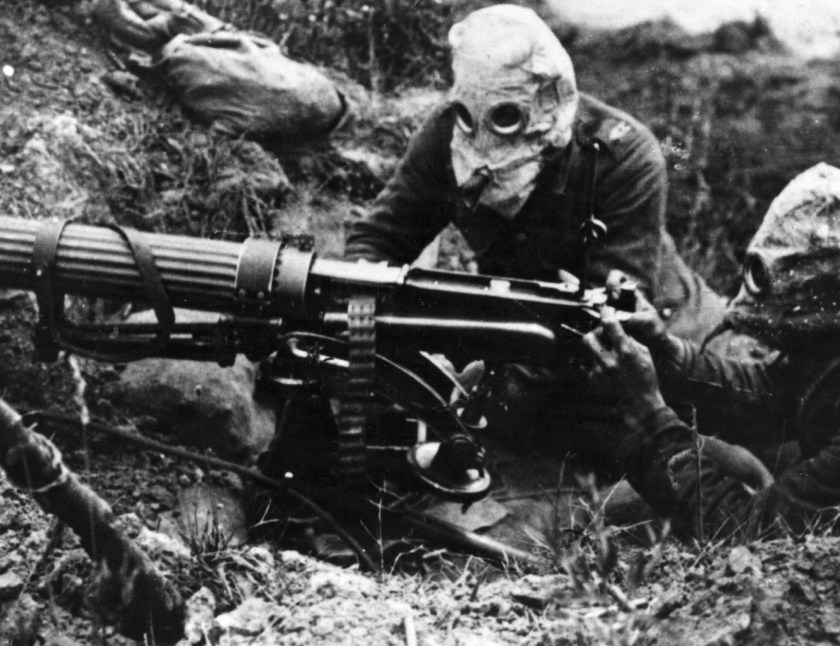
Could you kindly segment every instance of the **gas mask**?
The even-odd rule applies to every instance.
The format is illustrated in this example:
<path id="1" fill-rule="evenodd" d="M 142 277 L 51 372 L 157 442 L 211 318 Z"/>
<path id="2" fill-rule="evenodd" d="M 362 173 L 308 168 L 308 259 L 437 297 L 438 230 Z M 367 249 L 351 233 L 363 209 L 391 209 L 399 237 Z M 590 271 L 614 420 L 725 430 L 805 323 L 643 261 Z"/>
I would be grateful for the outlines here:
<path id="1" fill-rule="evenodd" d="M 821 163 L 797 175 L 772 202 L 760 227 L 749 244 L 744 263 L 743 283 L 740 292 L 727 308 L 725 323 L 738 331 L 746 332 L 779 349 L 795 352 L 815 353 L 830 356 L 840 349 L 840 214 L 840 168 Z"/>
<path id="2" fill-rule="evenodd" d="M 513 5 L 495 5 L 472 13 L 450 30 L 449 41 L 453 51 L 453 68 L 455 81 L 448 100 L 456 118 L 450 147 L 454 174 L 463 199 L 469 208 L 484 205 L 510 220 L 516 215 L 530 195 L 550 150 L 564 150 L 571 141 L 578 100 L 573 66 L 565 50 L 545 23 L 531 10 Z"/>

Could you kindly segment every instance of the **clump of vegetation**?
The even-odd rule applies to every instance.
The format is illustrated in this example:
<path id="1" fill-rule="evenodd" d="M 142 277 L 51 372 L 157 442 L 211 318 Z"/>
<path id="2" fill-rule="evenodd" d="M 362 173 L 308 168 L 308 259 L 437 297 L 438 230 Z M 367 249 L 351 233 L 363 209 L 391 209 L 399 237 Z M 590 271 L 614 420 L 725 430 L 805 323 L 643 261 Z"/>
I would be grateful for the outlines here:
<path id="1" fill-rule="evenodd" d="M 227 0 L 202 0 L 196 4 L 206 11 L 238 26 L 265 33 L 281 45 L 292 57 L 342 71 L 368 88 L 377 91 L 388 91 L 414 85 L 443 82 L 448 73 L 448 51 L 444 36 L 452 11 L 451 6 L 438 0 L 418 0 L 409 3 L 403 0 L 276 0 L 269 2 L 248 2 L 234 3 Z"/>
<path id="2" fill-rule="evenodd" d="M 19 141 L 9 157 L 22 180 L 14 185 L 20 189 L 9 194 L 10 214 L 31 217 L 78 217 L 93 223 L 116 220 L 139 229 L 204 236 L 257 234 L 271 229 L 270 224 L 290 190 L 290 184 L 278 160 L 255 142 L 231 139 L 220 134 L 195 128 L 176 114 L 152 110 L 114 113 L 99 105 L 94 116 L 102 117 L 104 133 L 69 115 L 23 122 L 12 114 L 0 119 L 0 124 L 7 123 Z"/>

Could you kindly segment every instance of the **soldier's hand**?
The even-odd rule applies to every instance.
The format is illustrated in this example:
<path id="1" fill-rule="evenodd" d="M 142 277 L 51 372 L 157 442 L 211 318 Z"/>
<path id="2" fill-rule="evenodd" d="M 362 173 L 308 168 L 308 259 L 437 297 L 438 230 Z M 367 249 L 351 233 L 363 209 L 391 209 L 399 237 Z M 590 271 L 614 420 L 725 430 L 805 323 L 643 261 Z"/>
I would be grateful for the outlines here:
<path id="1" fill-rule="evenodd" d="M 665 323 L 654 306 L 648 301 L 640 290 L 635 289 L 635 309 L 623 322 L 625 331 L 648 347 L 656 347 L 668 333 Z M 612 270 L 609 274 L 606 281 L 606 290 L 608 295 L 613 298 L 617 298 L 622 285 L 629 280 L 626 274 L 618 270 Z"/>
<path id="2" fill-rule="evenodd" d="M 635 293 L 635 310 L 622 321 L 624 330 L 631 336 L 649 348 L 658 360 L 665 359 L 679 366 L 683 351 L 681 342 L 669 334 L 666 324 L 655 307 L 649 302 L 641 291 L 637 289 Z M 608 276 L 606 283 L 606 289 L 608 294 L 615 296 L 623 283 L 628 280 L 627 276 L 619 270 L 612 270 Z"/>
<path id="3" fill-rule="evenodd" d="M 626 334 L 611 307 L 603 307 L 601 314 L 601 325 L 584 337 L 583 341 L 592 359 L 592 367 L 589 374 L 590 383 L 593 388 L 619 395 L 625 420 L 632 425 L 666 405 L 659 389 L 656 372 L 650 352 L 646 347 Z"/>
<path id="4" fill-rule="evenodd" d="M 718 438 L 702 436 L 702 450 L 704 455 L 714 460 L 720 470 L 730 477 L 734 478 L 755 490 L 765 489 L 773 484 L 774 478 L 765 465 L 752 453 L 744 447 L 730 444 Z"/>

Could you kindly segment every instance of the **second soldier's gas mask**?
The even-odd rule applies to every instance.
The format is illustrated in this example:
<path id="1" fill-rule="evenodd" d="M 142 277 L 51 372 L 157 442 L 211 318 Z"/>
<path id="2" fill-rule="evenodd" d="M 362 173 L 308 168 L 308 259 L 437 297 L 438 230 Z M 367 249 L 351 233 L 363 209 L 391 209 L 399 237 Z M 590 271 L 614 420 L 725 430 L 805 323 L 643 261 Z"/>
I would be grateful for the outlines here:
<path id="1" fill-rule="evenodd" d="M 512 5 L 496 5 L 475 12 L 452 28 L 448 37 L 453 49 L 453 68 L 455 80 L 449 99 L 455 118 L 451 147 L 453 170 L 463 200 L 471 209 L 483 204 L 507 219 L 513 219 L 530 195 L 549 151 L 563 150 L 570 144 L 578 101 L 574 72 L 570 59 L 554 35 L 533 11 Z"/>

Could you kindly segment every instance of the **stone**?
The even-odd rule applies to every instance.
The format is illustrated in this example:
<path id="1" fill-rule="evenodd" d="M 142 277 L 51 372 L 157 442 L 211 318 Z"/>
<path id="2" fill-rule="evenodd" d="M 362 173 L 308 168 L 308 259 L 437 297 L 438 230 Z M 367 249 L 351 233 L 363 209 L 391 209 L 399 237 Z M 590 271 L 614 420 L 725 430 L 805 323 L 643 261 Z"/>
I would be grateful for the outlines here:
<path id="1" fill-rule="evenodd" d="M 24 586 L 24 582 L 22 578 L 13 572 L 6 572 L 0 576 L 0 602 L 8 601 L 17 597 L 22 591 Z"/>
<path id="2" fill-rule="evenodd" d="M 246 542 L 248 530 L 242 500 L 233 493 L 222 487 L 202 483 L 182 489 L 179 493 L 176 518 L 181 536 L 187 537 L 190 543 L 203 543 L 208 540 L 217 541 L 232 545 L 238 545 Z"/>
<path id="3" fill-rule="evenodd" d="M 208 637 L 213 627 L 216 604 L 216 599 L 212 591 L 205 587 L 202 587 L 185 602 L 184 638 L 191 644 L 198 644 L 209 642 Z"/>
<path id="4" fill-rule="evenodd" d="M 258 597 L 252 597 L 247 599 L 234 610 L 220 615 L 215 619 L 211 643 L 233 643 L 233 637 L 263 638 L 260 643 L 269 643 L 268 639 L 274 631 L 272 627 L 278 625 L 278 619 L 288 616 L 289 612 L 275 603 L 264 600 Z"/>
<path id="5" fill-rule="evenodd" d="M 336 568 L 335 569 L 323 570 L 312 575 L 309 584 L 311 590 L 325 598 L 330 598 L 338 596 L 345 598 L 358 598 L 362 596 L 372 596 L 376 593 L 377 585 L 375 581 L 362 575 Z"/>
<path id="6" fill-rule="evenodd" d="M 731 550 L 728 557 L 727 568 L 728 571 L 737 575 L 748 571 L 753 574 L 759 576 L 761 575 L 761 560 L 745 546 L 737 546 Z"/>
<path id="7" fill-rule="evenodd" d="M 258 366 L 239 356 L 233 366 L 224 368 L 212 362 L 185 361 L 151 358 L 129 363 L 117 381 L 104 386 L 105 396 L 118 406 L 123 406 L 130 414 L 155 420 L 145 429 L 171 436 L 178 443 L 212 449 L 220 456 L 229 459 L 247 460 L 254 457 L 266 448 L 274 433 L 274 412 L 270 406 L 256 401 L 254 395 Z M 219 314 L 179 310 L 175 312 L 177 322 L 213 322 L 219 319 Z M 128 317 L 128 322 L 147 322 L 155 320 L 150 311 Z"/>

